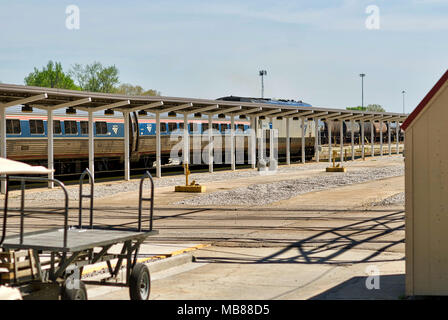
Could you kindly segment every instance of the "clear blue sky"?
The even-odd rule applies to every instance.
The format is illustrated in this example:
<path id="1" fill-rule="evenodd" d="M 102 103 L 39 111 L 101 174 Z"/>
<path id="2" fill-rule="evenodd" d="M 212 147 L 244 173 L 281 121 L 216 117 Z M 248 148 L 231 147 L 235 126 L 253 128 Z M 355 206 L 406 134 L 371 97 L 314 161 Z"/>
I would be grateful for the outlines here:
<path id="1" fill-rule="evenodd" d="M 10 1 L 0 0 L 0 82 L 22 84 L 24 77 L 36 67 L 41 68 L 50 59 L 61 62 L 66 71 L 75 63 L 85 64 L 99 61 L 106 65 L 114 64 L 119 68 L 121 81 L 159 90 L 163 95 L 184 97 L 215 98 L 227 95 L 260 96 L 259 69 L 267 69 L 265 97 L 301 99 L 316 106 L 342 108 L 361 104 L 361 84 L 359 73 L 365 73 L 365 104 L 376 103 L 383 105 L 389 111 L 402 112 L 402 89 L 406 90 L 406 112 L 412 110 L 448 67 L 448 0 L 324 0 L 320 1 L 256 0 L 208 0 L 84 1 L 68 0 Z M 80 8 L 80 30 L 69 30 L 65 27 L 66 5 L 75 4 Z M 365 12 L 368 5 L 376 5 L 380 10 L 380 30 L 370 30 L 365 27 L 365 21 L 369 15 Z"/>

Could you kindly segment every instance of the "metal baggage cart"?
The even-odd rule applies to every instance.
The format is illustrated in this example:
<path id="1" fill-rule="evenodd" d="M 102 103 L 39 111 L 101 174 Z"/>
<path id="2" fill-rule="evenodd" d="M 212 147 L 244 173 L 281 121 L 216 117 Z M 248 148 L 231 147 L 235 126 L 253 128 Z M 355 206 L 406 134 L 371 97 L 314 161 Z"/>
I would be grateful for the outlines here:
<path id="1" fill-rule="evenodd" d="M 49 292 L 58 291 L 62 299 L 71 300 L 80 300 L 87 299 L 86 283 L 98 285 L 128 286 L 131 300 L 145 300 L 149 298 L 150 292 L 150 276 L 148 267 L 144 264 L 136 262 L 141 244 L 148 237 L 159 233 L 153 229 L 154 185 L 152 177 L 147 170 L 140 181 L 137 227 L 124 229 L 113 227 L 95 226 L 93 214 L 94 185 L 91 173 L 86 169 L 80 178 L 79 197 L 79 210 L 78 225 L 69 227 L 69 199 L 67 190 L 62 182 L 55 179 L 6 175 L 5 179 L 7 183 L 11 181 L 19 181 L 21 190 L 20 223 L 20 230 L 18 234 L 6 236 L 8 213 L 8 189 L 6 191 L 3 215 L 3 227 L 0 242 L 2 265 L 10 267 L 9 272 L 1 274 L 1 281 L 12 287 L 19 287 L 23 293 L 30 298 L 44 299 Z M 52 182 L 61 188 L 65 197 L 64 207 L 61 213 L 64 221 L 64 228 L 48 229 L 25 233 L 24 228 L 25 218 L 32 213 L 26 212 L 24 207 L 25 187 L 28 181 Z M 97 281 L 87 281 L 82 279 L 82 273 L 85 266 L 94 264 L 106 261 L 109 276 Z M 82 221 L 82 201 L 85 197 L 90 199 L 90 217 L 88 225 L 84 225 Z M 150 201 L 149 218 L 149 227 L 145 230 L 142 225 L 143 201 Z M 143 184 L 145 179 L 149 179 L 151 187 L 149 198 L 143 197 Z M 83 186 L 86 176 L 90 181 L 90 190 L 89 194 L 83 194 Z M 122 245 L 120 253 L 110 253 L 111 246 Z M 125 262 L 126 268 L 124 279 L 120 279 L 120 272 Z M 45 261 L 40 258 L 44 252 L 51 257 Z M 114 268 L 111 262 L 115 258 L 117 262 Z M 21 274 L 21 269 L 25 266 L 27 272 Z M 0 168 L 0 174 L 5 174 Z M 22 261 L 19 254 L 22 253 Z"/>

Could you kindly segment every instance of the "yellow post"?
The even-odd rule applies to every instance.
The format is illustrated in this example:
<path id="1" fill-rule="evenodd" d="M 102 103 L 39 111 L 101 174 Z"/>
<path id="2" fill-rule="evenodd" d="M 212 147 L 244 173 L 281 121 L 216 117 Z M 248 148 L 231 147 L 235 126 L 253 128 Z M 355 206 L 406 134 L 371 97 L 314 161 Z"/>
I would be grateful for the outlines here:
<path id="1" fill-rule="evenodd" d="M 199 185 L 195 181 L 194 179 L 190 186 L 189 181 L 189 176 L 191 173 L 189 169 L 188 163 L 187 163 L 183 165 L 183 166 L 185 170 L 186 182 L 185 186 L 175 186 L 175 192 L 205 192 L 207 187 Z"/>
<path id="2" fill-rule="evenodd" d="M 188 187 L 189 183 L 189 177 L 190 173 L 188 163 L 187 163 L 185 164 L 184 164 L 186 179 L 186 184 Z"/>
<path id="3" fill-rule="evenodd" d="M 333 169 L 335 166 L 335 160 L 337 153 L 337 151 L 333 151 Z"/>
<path id="4" fill-rule="evenodd" d="M 326 172 L 346 172 L 346 168 L 342 167 L 339 166 L 339 163 L 336 167 L 335 159 L 337 154 L 337 151 L 333 151 L 333 165 L 332 167 L 328 167 L 326 168 Z M 342 156 L 341 154 L 340 156 Z"/>

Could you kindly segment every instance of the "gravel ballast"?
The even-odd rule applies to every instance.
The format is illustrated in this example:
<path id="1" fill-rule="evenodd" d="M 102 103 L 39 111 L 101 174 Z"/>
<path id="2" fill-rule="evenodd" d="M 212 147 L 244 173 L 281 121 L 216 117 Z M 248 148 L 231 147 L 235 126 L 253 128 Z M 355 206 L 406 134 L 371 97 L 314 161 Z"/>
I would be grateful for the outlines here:
<path id="1" fill-rule="evenodd" d="M 195 197 L 177 202 L 174 204 L 191 205 L 217 205 L 221 206 L 230 205 L 243 205 L 247 206 L 256 205 L 264 205 L 283 200 L 289 199 L 300 194 L 359 183 L 385 178 L 400 176 L 404 174 L 404 170 L 402 166 L 389 166 L 381 168 L 365 168 L 353 169 L 345 173 L 330 173 L 312 177 L 288 180 L 264 184 L 256 184 L 227 191 L 221 191 Z"/>
<path id="2" fill-rule="evenodd" d="M 220 171 L 212 173 L 205 172 L 203 173 L 194 173 L 190 175 L 190 181 L 196 180 L 197 183 L 204 184 L 208 182 L 212 182 L 259 176 L 261 174 L 256 170 L 239 170 L 235 171 Z M 139 191 L 140 179 L 132 179 L 134 180 L 109 183 L 96 183 L 94 189 L 94 195 L 95 199 L 101 198 L 124 192 Z M 37 202 L 59 200 L 64 199 L 63 192 L 58 188 L 51 190 L 47 190 L 27 192 L 26 197 L 26 201 Z M 185 184 L 185 176 L 180 175 L 172 177 L 164 177 L 161 179 L 154 178 L 154 182 L 155 188 L 181 185 Z M 329 165 L 326 163 L 317 163 L 304 166 L 280 167 L 277 171 L 281 173 L 288 172 L 294 172 L 308 170 L 323 169 Z M 78 186 L 68 186 L 67 189 L 70 200 L 79 200 L 79 190 Z M 89 184 L 85 182 L 82 193 L 87 194 L 90 189 Z M 145 179 L 144 188 L 149 188 L 149 181 Z M 20 194 L 16 193 L 9 196 L 12 198 L 18 198 Z"/>
<path id="3" fill-rule="evenodd" d="M 375 167 L 369 168 L 360 168 L 353 165 L 357 162 L 347 162 L 343 165 L 349 169 L 348 173 L 321 175 L 316 177 L 293 180 L 287 180 L 274 183 L 251 185 L 244 188 L 240 188 L 229 191 L 222 191 L 204 195 L 179 202 L 178 204 L 189 204 L 198 205 L 207 204 L 224 205 L 228 204 L 259 205 L 290 198 L 298 194 L 377 179 L 401 175 L 403 174 L 403 161 L 401 157 L 388 157 L 387 159 L 398 164 L 380 168 Z M 195 180 L 200 184 L 259 176 L 261 174 L 256 170 L 238 170 L 236 171 L 221 171 L 213 173 L 195 173 L 190 175 L 190 181 Z M 108 183 L 104 182 L 95 184 L 95 199 L 112 196 L 120 193 L 138 191 L 140 180 L 134 179 L 130 181 Z M 62 191 L 55 189 L 27 192 L 26 197 L 27 203 L 44 203 L 64 199 Z M 277 172 L 282 173 L 316 170 L 323 170 L 328 166 L 328 162 L 308 164 L 304 166 L 279 167 Z M 164 177 L 160 179 L 154 178 L 155 188 L 181 185 L 185 183 L 185 175 L 170 177 Z M 77 186 L 68 186 L 69 200 L 79 200 L 79 190 Z M 88 194 L 89 186 L 85 183 L 83 192 Z M 11 199 L 18 198 L 19 194 L 11 193 Z M 149 182 L 146 180 L 144 188 L 149 188 Z"/>

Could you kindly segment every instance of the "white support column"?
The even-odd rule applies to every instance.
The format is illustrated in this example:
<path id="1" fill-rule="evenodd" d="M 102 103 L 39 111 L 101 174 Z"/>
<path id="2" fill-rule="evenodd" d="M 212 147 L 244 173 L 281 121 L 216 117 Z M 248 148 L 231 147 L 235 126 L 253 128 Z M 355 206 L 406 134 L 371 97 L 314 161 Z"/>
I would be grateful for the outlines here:
<path id="1" fill-rule="evenodd" d="M 124 152 L 125 150 L 124 159 L 124 179 L 128 181 L 130 180 L 130 135 L 129 112 L 123 112 L 124 120 Z"/>
<path id="2" fill-rule="evenodd" d="M 265 156 L 265 147 L 266 149 L 265 142 L 265 138 L 264 133 L 265 135 L 265 130 L 264 130 L 260 119 L 257 116 L 257 126 L 259 123 L 259 130 L 257 130 L 258 148 L 258 162 L 260 163 L 261 159 L 262 160 L 266 161 Z"/>
<path id="3" fill-rule="evenodd" d="M 54 127 L 53 122 L 53 111 L 51 110 L 47 110 L 47 153 L 48 165 L 48 169 L 53 170 L 54 168 L 54 137 L 53 132 L 54 134 L 53 127 Z M 54 186 L 54 182 L 49 180 L 48 184 L 48 188 L 53 188 Z M 54 179 L 54 173 L 52 170 L 52 172 L 48 174 L 48 179 Z"/>
<path id="4" fill-rule="evenodd" d="M 365 123 L 362 119 L 360 122 L 361 128 L 361 135 L 362 151 L 362 159 L 366 158 L 365 157 L 365 134 L 364 129 Z"/>
<path id="5" fill-rule="evenodd" d="M 209 114 L 208 117 L 208 146 L 209 166 L 209 172 L 212 173 L 213 173 L 214 170 L 213 165 L 214 145 L 213 137 L 212 118 L 212 114 Z"/>
<path id="6" fill-rule="evenodd" d="M 400 122 L 396 121 L 396 154 L 399 155 L 399 134 L 400 132 L 399 123 Z"/>
<path id="7" fill-rule="evenodd" d="M 315 118 L 315 158 L 316 162 L 319 162 L 319 154 L 320 156 L 319 147 L 319 119 L 317 118 Z"/>
<path id="8" fill-rule="evenodd" d="M 286 122 L 286 164 L 289 165 L 291 164 L 290 157 L 290 120 L 292 120 L 288 117 L 285 118 Z"/>
<path id="9" fill-rule="evenodd" d="M 390 126 L 391 122 L 389 121 L 387 121 L 388 138 L 388 151 L 390 157 L 391 155 L 391 130 Z"/>
<path id="10" fill-rule="evenodd" d="M 275 160 L 274 153 L 274 135 L 273 130 L 274 126 L 273 123 L 273 119 L 271 116 L 270 120 L 269 141 L 269 150 L 270 148 L 269 156 L 270 162 L 269 160 L 270 166 L 274 161 Z"/>
<path id="11" fill-rule="evenodd" d="M 383 155 L 383 129 L 382 131 L 383 126 L 383 122 L 381 119 L 380 124 L 380 157 L 384 156 Z"/>
<path id="12" fill-rule="evenodd" d="M 95 171 L 94 164 L 94 126 L 93 111 L 88 111 L 88 145 L 89 169 L 91 173 L 93 178 L 94 178 Z"/>
<path id="13" fill-rule="evenodd" d="M 305 117 L 301 117 L 302 132 L 301 141 L 301 161 L 304 165 L 306 161 L 305 158 L 305 132 L 306 134 L 305 127 Z"/>
<path id="14" fill-rule="evenodd" d="M 343 128 L 344 120 L 341 119 L 340 122 L 340 160 L 341 166 L 342 166 L 344 159 L 344 147 L 343 132 Z"/>
<path id="15" fill-rule="evenodd" d="M 370 121 L 371 127 L 371 156 L 374 157 L 375 155 L 374 144 L 375 146 L 374 128 L 374 124 L 372 120 Z"/>
<path id="16" fill-rule="evenodd" d="M 251 134 L 249 138 L 250 140 L 250 154 L 251 164 L 251 168 L 254 169 L 256 168 L 256 138 L 257 128 L 256 130 L 257 122 L 257 118 L 255 117 L 251 117 L 251 125 L 250 130 L 251 128 Z"/>
<path id="17" fill-rule="evenodd" d="M 353 161 L 355 160 L 355 156 L 354 139 L 354 127 L 355 123 L 354 120 L 350 120 L 351 132 L 351 160 Z"/>
<path id="18" fill-rule="evenodd" d="M 0 150 L 0 156 L 4 158 L 8 157 L 7 156 L 6 133 L 6 108 L 4 107 L 0 107 L 0 133 L 1 137 Z M 6 181 L 2 180 L 1 181 L 0 185 L 1 183 L 0 192 L 3 194 L 7 193 L 6 192 Z"/>
<path id="19" fill-rule="evenodd" d="M 231 146 L 230 144 L 231 152 L 231 170 L 234 171 L 236 170 L 235 159 L 235 130 L 234 115 L 231 115 L 231 119 L 230 138 L 231 142 L 230 140 Z"/>
<path id="20" fill-rule="evenodd" d="M 156 176 L 157 178 L 161 178 L 161 137 L 160 114 L 158 111 L 156 114 Z"/>
<path id="21" fill-rule="evenodd" d="M 189 164 L 189 139 L 188 124 L 188 120 L 187 115 L 188 114 L 184 113 L 184 134 L 183 141 L 184 139 L 183 150 L 183 163 L 185 164 Z M 186 174 L 186 168 L 184 168 L 184 174 Z"/>
<path id="22" fill-rule="evenodd" d="M 330 121 L 327 122 L 328 134 L 328 142 L 329 162 L 331 165 L 332 159 L 332 140 L 331 142 L 332 135 L 331 130 L 332 132 L 332 122 Z"/>

